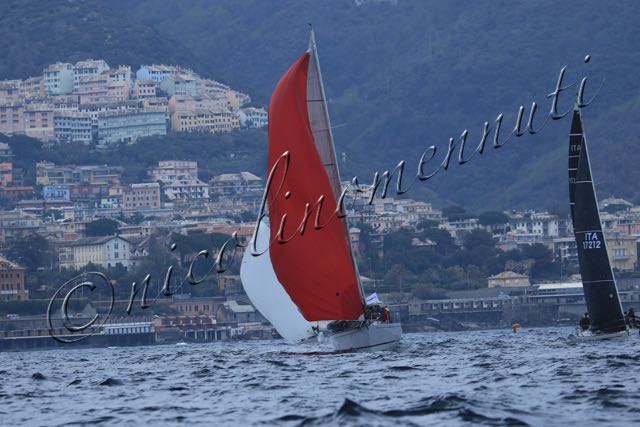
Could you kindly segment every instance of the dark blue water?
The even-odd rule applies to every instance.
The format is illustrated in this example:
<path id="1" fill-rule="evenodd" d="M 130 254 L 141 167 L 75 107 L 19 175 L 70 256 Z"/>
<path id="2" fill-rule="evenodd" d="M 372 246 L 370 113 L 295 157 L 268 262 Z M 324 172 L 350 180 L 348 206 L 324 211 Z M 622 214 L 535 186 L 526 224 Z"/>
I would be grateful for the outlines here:
<path id="1" fill-rule="evenodd" d="M 424 425 L 554 425 L 581 424 L 638 425 L 640 421 L 640 337 L 617 342 L 577 343 L 567 339 L 571 328 L 524 330 L 516 334 L 506 331 L 417 334 L 406 334 L 398 351 L 333 355 L 303 353 L 320 350 L 317 345 L 291 346 L 279 341 L 227 342 L 197 345 L 7 353 L 0 353 L 0 425 L 7 425 L 220 425 L 349 425 L 353 426 Z"/>

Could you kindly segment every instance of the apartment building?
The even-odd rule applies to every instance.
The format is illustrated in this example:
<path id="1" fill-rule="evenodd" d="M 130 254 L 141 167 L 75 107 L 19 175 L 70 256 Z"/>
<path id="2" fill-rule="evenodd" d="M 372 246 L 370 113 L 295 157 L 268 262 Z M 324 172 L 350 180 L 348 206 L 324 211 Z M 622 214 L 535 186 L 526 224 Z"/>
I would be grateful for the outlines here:
<path id="1" fill-rule="evenodd" d="M 100 75 L 105 71 L 109 70 L 108 64 L 103 60 L 96 60 L 88 59 L 90 60 L 80 61 L 75 64 L 73 69 L 74 73 L 74 94 L 79 92 L 81 78 L 92 76 Z"/>
<path id="2" fill-rule="evenodd" d="M 27 104 L 23 111 L 24 131 L 27 136 L 38 139 L 42 141 L 50 141 L 55 138 L 54 121 L 54 110 L 52 105 L 48 104 Z"/>
<path id="3" fill-rule="evenodd" d="M 157 183 L 140 183 L 136 184 L 132 184 L 123 191 L 123 205 L 125 210 L 134 210 L 155 209 L 160 208 L 161 204 L 160 191 L 160 185 Z"/>
<path id="4" fill-rule="evenodd" d="M 264 127 L 268 125 L 268 115 L 267 111 L 263 108 L 258 108 L 251 107 L 247 108 L 243 108 L 238 111 L 238 115 L 241 125 L 246 127 L 253 128 L 260 128 Z"/>
<path id="5" fill-rule="evenodd" d="M 177 95 L 186 95 L 195 96 L 200 94 L 199 87 L 196 82 L 196 78 L 190 74 L 181 73 L 176 75 L 167 77 L 161 81 L 159 86 L 161 90 L 170 96 Z"/>
<path id="6" fill-rule="evenodd" d="M 69 165 L 57 166 L 51 162 L 44 161 L 36 163 L 36 185 L 44 185 L 93 184 L 105 184 L 111 186 L 119 185 L 123 168 L 118 166 L 98 165 L 91 165 L 81 166 Z"/>
<path id="7" fill-rule="evenodd" d="M 90 75 L 80 77 L 78 84 L 78 93 L 80 100 L 80 104 L 106 102 L 110 101 L 109 94 L 109 79 L 108 74 L 104 73 L 100 74 Z"/>
<path id="8" fill-rule="evenodd" d="M 52 64 L 43 70 L 43 78 L 44 90 L 46 94 L 51 95 L 72 94 L 74 87 L 74 68 L 72 64 L 68 63 L 59 63 Z"/>
<path id="9" fill-rule="evenodd" d="M 186 201 L 199 199 L 202 200 L 208 200 L 209 196 L 209 186 L 205 183 L 197 179 L 192 179 L 190 180 L 179 180 L 168 183 L 164 185 L 164 193 L 167 199 L 173 201 Z"/>
<path id="10" fill-rule="evenodd" d="M 55 140 L 66 142 L 77 142 L 90 143 L 92 140 L 92 119 L 90 114 L 82 112 L 69 110 L 57 110 L 54 114 L 54 130 Z"/>
<path id="11" fill-rule="evenodd" d="M 24 134 L 24 106 L 22 102 L 12 101 L 4 104 L 0 103 L 0 133 L 9 134 Z"/>
<path id="12" fill-rule="evenodd" d="M 130 266 L 130 241 L 119 236 L 102 236 L 100 237 L 91 237 L 80 239 L 60 248 L 59 257 L 60 267 L 77 270 L 91 263 L 106 268 L 112 268 L 120 265 L 126 269 Z"/>
<path id="13" fill-rule="evenodd" d="M 0 301 L 28 300 L 28 292 L 25 288 L 25 268 L 21 267 L 5 258 L 0 256 Z"/>
<path id="14" fill-rule="evenodd" d="M 240 127 L 240 122 L 238 116 L 227 110 L 219 109 L 215 110 L 203 109 L 197 109 L 193 111 L 178 111 L 173 114 L 171 118 L 171 126 L 174 131 L 181 132 L 209 132 L 213 133 L 222 132 L 229 132 Z"/>
<path id="15" fill-rule="evenodd" d="M 198 166 L 196 161 L 167 160 L 169 161 L 160 161 L 157 167 L 152 169 L 149 173 L 153 181 L 159 181 L 167 183 L 183 180 L 196 180 L 198 177 Z"/>
<path id="16" fill-rule="evenodd" d="M 99 144 L 112 144 L 122 142 L 133 142 L 140 138 L 157 135 L 166 135 L 167 131 L 166 118 L 164 111 L 138 111 L 134 112 L 119 113 L 121 112 L 104 113 L 100 115 L 97 120 L 97 136 Z"/>
<path id="17" fill-rule="evenodd" d="M 45 91 L 44 80 L 42 76 L 37 76 L 28 78 L 23 81 L 20 86 L 20 94 L 21 98 L 25 99 L 32 98 L 41 98 L 46 95 Z"/>

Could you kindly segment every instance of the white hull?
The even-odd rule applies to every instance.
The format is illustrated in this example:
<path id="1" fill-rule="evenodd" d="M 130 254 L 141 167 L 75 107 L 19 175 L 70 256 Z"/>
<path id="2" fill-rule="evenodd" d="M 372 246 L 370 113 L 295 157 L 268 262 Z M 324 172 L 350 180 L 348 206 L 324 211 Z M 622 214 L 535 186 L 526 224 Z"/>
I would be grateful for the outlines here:
<path id="1" fill-rule="evenodd" d="M 618 340 L 625 339 L 632 335 L 636 335 L 639 333 L 638 329 L 633 328 L 622 331 L 613 333 L 602 333 L 594 334 L 589 331 L 584 331 L 578 330 L 576 334 L 577 339 L 581 341 L 588 341 L 611 340 Z"/>
<path id="2" fill-rule="evenodd" d="M 394 348 L 400 341 L 402 334 L 401 324 L 397 323 L 374 323 L 363 327 L 349 330 L 331 335 L 331 341 L 336 351 L 368 351 L 389 350 Z"/>

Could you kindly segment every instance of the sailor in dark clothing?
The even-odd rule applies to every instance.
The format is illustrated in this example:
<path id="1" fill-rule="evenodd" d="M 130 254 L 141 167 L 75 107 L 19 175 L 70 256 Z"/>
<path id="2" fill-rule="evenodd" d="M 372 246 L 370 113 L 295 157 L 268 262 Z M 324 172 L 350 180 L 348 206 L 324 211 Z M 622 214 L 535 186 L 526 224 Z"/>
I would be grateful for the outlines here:
<path id="1" fill-rule="evenodd" d="M 626 326 L 630 326 L 630 319 L 627 311 L 624 311 L 623 314 L 623 318 Z"/>
<path id="2" fill-rule="evenodd" d="M 581 329 L 584 331 L 588 330 L 590 326 L 590 319 L 588 313 L 585 312 L 583 317 L 581 319 L 579 324 Z"/>
<path id="3" fill-rule="evenodd" d="M 634 328 L 637 327 L 637 319 L 633 308 L 629 308 L 628 312 L 627 313 L 629 321 L 629 326 L 634 327 Z"/>

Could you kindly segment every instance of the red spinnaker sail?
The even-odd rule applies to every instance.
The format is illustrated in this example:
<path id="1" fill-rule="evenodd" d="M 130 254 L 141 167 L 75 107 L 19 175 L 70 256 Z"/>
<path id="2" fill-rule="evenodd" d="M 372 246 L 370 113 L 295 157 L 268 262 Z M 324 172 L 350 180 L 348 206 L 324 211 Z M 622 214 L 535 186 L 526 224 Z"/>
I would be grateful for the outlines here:
<path id="1" fill-rule="evenodd" d="M 325 224 L 336 209 L 336 200 L 326 171 L 315 146 L 307 109 L 307 81 L 310 55 L 306 52 L 288 69 L 279 82 L 272 96 L 269 109 L 269 172 L 284 152 L 290 152 L 290 164 L 285 177 L 283 167 L 278 167 L 273 179 L 273 184 L 268 198 L 272 241 L 276 239 L 283 215 L 287 215 L 284 237 L 287 238 L 296 232 L 305 214 L 305 206 L 307 202 L 313 206 L 321 195 L 325 197 L 320 223 Z M 308 321 L 329 320 L 356 320 L 364 313 L 356 274 L 344 225 L 339 219 L 334 217 L 323 229 L 314 230 L 315 209 L 303 235 L 297 235 L 286 243 L 271 243 L 270 256 L 277 278 Z M 280 192 L 275 194 L 280 182 L 284 182 Z M 286 192 L 290 192 L 290 198 L 285 198 Z"/>

